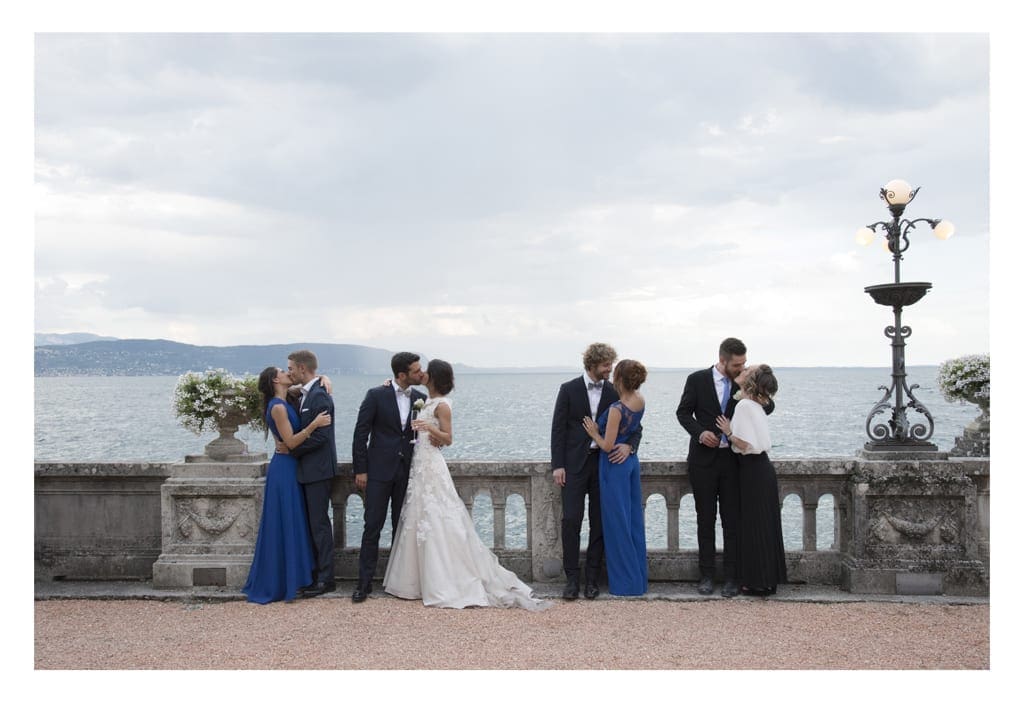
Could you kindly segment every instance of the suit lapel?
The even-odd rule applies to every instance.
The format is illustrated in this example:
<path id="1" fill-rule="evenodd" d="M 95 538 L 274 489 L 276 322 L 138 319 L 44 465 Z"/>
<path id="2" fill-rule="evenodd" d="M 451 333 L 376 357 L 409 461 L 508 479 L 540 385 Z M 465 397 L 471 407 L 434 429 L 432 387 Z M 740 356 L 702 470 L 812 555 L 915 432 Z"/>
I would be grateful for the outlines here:
<path id="1" fill-rule="evenodd" d="M 394 386 L 384 386 L 387 392 L 385 404 L 388 410 L 388 413 L 392 420 L 392 424 L 402 432 L 401 414 L 399 409 L 396 390 Z"/>

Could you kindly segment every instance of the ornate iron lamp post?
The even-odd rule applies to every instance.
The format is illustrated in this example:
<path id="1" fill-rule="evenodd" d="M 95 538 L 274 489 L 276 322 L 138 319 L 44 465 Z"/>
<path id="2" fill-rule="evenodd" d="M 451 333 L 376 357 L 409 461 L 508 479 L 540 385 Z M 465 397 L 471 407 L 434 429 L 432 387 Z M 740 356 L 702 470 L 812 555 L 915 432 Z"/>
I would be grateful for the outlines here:
<path id="1" fill-rule="evenodd" d="M 916 195 L 919 188 L 912 189 L 904 180 L 892 180 L 880 190 L 880 197 L 887 205 L 892 217 L 891 221 L 880 221 L 859 229 L 855 238 L 858 243 L 868 246 L 874 238 L 877 228 L 881 227 L 885 238 L 884 244 L 893 257 L 895 278 L 894 283 L 869 286 L 864 289 L 876 303 L 894 308 L 894 326 L 887 326 L 883 334 L 891 340 L 892 354 L 892 381 L 889 387 L 879 386 L 886 393 L 868 414 L 866 429 L 871 441 L 864 444 L 864 452 L 935 452 L 938 446 L 928 441 L 934 432 L 934 422 L 929 410 L 912 394 L 919 384 L 908 385 L 906 379 L 905 356 L 906 339 L 912 334 L 911 328 L 902 324 L 902 309 L 919 301 L 932 286 L 929 282 L 901 282 L 900 262 L 910 245 L 909 234 L 919 223 L 927 222 L 938 239 L 948 239 L 954 232 L 954 226 L 947 221 L 924 218 L 912 220 L 901 219 L 906 206 Z M 919 422 L 912 425 L 907 413 L 909 408 L 924 416 L 927 423 Z M 887 410 L 891 410 L 891 417 L 884 423 L 874 418 Z"/>

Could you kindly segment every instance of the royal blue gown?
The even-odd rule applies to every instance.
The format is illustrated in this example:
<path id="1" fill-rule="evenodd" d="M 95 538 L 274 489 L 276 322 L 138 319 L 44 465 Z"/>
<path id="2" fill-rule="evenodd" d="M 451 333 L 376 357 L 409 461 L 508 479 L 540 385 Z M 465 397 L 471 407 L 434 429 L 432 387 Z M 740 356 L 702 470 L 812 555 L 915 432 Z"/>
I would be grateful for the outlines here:
<path id="1" fill-rule="evenodd" d="M 624 463 L 612 465 L 606 452 L 601 451 L 599 466 L 599 480 L 604 544 L 610 594 L 623 596 L 642 595 L 648 591 L 648 570 L 642 493 L 641 489 L 639 460 L 637 454 L 630 455 Z M 611 408 L 618 408 L 622 416 L 615 444 L 626 444 L 639 427 L 645 409 L 634 412 L 617 400 L 598 418 L 598 426 L 603 437 Z"/>
<path id="2" fill-rule="evenodd" d="M 275 453 L 267 469 L 263 508 L 252 565 L 243 591 L 249 601 L 263 604 L 280 600 L 294 600 L 299 589 L 312 583 L 312 574 L 315 566 L 304 495 L 296 477 L 297 459 L 291 455 Z M 298 432 L 299 420 L 296 411 L 282 400 L 275 398 L 270 401 L 265 418 L 268 426 L 277 439 L 281 439 L 270 412 L 274 405 L 281 404 L 285 406 L 293 432 Z"/>

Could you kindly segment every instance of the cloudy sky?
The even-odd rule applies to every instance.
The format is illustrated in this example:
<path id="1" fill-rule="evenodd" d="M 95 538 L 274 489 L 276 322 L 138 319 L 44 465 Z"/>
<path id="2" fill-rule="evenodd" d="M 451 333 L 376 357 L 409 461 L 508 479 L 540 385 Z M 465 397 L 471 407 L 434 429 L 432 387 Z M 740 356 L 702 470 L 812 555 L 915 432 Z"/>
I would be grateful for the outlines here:
<path id="1" fill-rule="evenodd" d="M 478 366 L 573 365 L 588 342 L 602 340 L 653 366 L 697 366 L 712 362 L 721 337 L 740 336 L 751 349 L 751 358 L 781 365 L 889 365 L 891 351 L 883 332 L 893 316 L 863 293 L 864 286 L 893 281 L 892 258 L 878 243 L 863 249 L 852 240 L 857 227 L 888 217 L 878 189 L 894 177 L 922 187 L 907 216 L 950 219 L 958 229 L 952 240 L 938 241 L 925 226 L 912 233 L 902 279 L 932 281 L 932 292 L 903 315 L 912 330 L 907 363 L 928 364 L 989 348 L 989 37 L 985 34 L 126 34 L 39 34 L 35 37 L 35 198 L 34 331 L 85 332 L 127 338 L 164 338 L 205 345 L 335 342 L 405 349 Z"/>

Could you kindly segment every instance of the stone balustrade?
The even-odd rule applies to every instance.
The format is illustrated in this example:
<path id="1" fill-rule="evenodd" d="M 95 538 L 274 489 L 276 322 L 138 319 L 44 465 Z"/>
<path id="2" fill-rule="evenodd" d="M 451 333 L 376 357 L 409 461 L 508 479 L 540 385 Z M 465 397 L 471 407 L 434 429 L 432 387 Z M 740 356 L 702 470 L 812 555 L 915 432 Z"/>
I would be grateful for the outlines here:
<path id="1" fill-rule="evenodd" d="M 156 587 L 222 585 L 237 589 L 247 572 L 262 504 L 262 485 L 267 463 L 192 463 L 35 464 L 35 558 L 37 579 L 153 579 Z M 988 488 L 989 460 L 968 458 L 930 461 L 825 458 L 775 461 L 782 501 L 797 499 L 802 509 L 800 549 L 787 548 L 788 575 L 793 582 L 839 585 L 855 592 L 987 594 L 989 554 Z M 561 580 L 560 498 L 546 462 L 453 461 L 449 468 L 468 511 L 480 495 L 490 498 L 494 550 L 503 564 L 529 582 Z M 664 510 L 647 510 L 648 522 L 658 514 L 666 545 L 648 549 L 650 580 L 686 581 L 698 579 L 696 548 L 681 545 L 695 542 L 696 523 L 679 518 L 690 491 L 685 462 L 642 462 L 643 499 L 663 500 Z M 344 463 L 332 489 L 337 571 L 340 578 L 355 578 L 358 566 L 357 535 L 348 535 L 344 515 L 358 505 L 349 464 Z M 507 547 L 506 520 L 510 498 L 525 510 L 525 547 Z M 828 509 L 832 533 L 819 540 L 820 509 Z M 382 576 L 388 550 L 383 549 L 378 576 Z"/>

